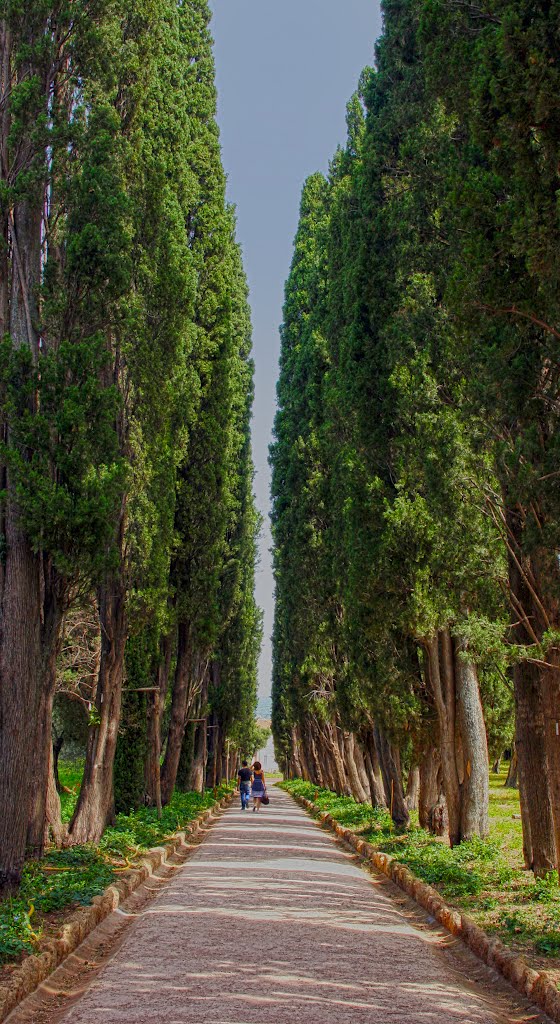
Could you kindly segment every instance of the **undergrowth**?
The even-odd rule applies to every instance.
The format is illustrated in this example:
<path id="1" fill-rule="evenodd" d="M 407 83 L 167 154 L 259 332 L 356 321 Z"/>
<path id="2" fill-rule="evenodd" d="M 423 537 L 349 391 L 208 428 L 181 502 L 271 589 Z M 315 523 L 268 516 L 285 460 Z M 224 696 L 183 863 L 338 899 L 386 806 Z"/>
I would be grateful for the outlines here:
<path id="1" fill-rule="evenodd" d="M 450 849 L 446 842 L 420 828 L 414 815 L 408 830 L 396 830 L 386 809 L 376 809 L 298 779 L 280 784 L 290 793 L 311 800 L 319 811 L 327 811 L 341 824 L 359 834 L 374 847 L 395 857 L 418 877 L 438 890 L 448 902 L 471 916 L 487 930 L 518 950 L 543 958 L 560 957 L 560 892 L 557 875 L 553 874 L 544 879 L 537 879 L 523 869 L 521 825 L 519 817 L 519 799 L 517 791 L 503 788 L 503 775 L 492 775 L 490 791 L 490 833 L 487 839 L 474 838 Z"/>
<path id="2" fill-rule="evenodd" d="M 25 954 L 34 951 L 43 933 L 45 917 L 78 905 L 87 905 L 111 883 L 119 872 L 130 866 L 132 861 L 146 849 L 160 844 L 185 826 L 227 793 L 231 787 L 225 785 L 204 793 L 175 793 L 169 805 L 163 809 L 160 820 L 154 808 L 145 808 L 118 815 L 114 825 L 107 828 L 98 845 L 90 844 L 49 851 L 41 861 L 30 861 L 25 865 L 21 885 L 16 896 L 0 901 L 0 965 L 19 960 Z M 61 781 L 68 791 L 62 794 L 63 820 L 69 821 L 77 798 L 83 766 L 73 764 L 61 766 Z"/>

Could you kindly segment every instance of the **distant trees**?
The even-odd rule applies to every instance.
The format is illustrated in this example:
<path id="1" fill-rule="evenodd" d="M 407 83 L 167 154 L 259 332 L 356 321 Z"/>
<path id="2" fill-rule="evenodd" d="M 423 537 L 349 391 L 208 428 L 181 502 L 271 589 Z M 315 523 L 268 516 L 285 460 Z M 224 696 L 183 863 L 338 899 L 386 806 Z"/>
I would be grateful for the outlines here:
<path id="1" fill-rule="evenodd" d="M 65 842 L 97 841 L 114 809 L 145 801 L 157 806 L 171 798 L 189 719 L 196 718 L 203 768 L 195 783 L 202 787 L 208 754 L 208 720 L 212 716 L 211 782 L 218 782 L 254 718 L 260 617 L 252 596 L 258 518 L 253 505 L 249 425 L 252 394 L 250 319 L 233 215 L 226 203 L 215 114 L 215 89 L 207 1 L 148 3 L 24 3 L 0 7 L 1 224 L 0 255 L 1 422 L 0 477 L 0 891 L 17 885 L 26 852 L 40 854 L 47 835 L 62 836 L 55 794 L 51 734 L 53 700 L 77 701 L 88 716 L 85 777 Z"/>
<path id="2" fill-rule="evenodd" d="M 555 201 L 559 135 L 553 83 L 557 59 L 549 10 L 488 2 L 479 9 L 416 1 L 386 4 L 384 32 L 376 51 L 376 71 L 366 70 L 348 107 L 348 144 L 334 158 L 328 179 L 316 174 L 306 183 L 285 305 L 278 414 L 272 451 L 277 612 L 275 625 L 273 726 L 278 753 L 287 770 L 392 808 L 395 822 L 403 824 L 417 789 L 421 823 L 436 831 L 447 828 L 452 843 L 487 830 L 488 738 L 493 751 L 511 745 L 513 707 L 527 866 L 541 874 L 558 865 L 558 676 L 557 439 L 558 318 L 556 218 L 547 215 Z"/>

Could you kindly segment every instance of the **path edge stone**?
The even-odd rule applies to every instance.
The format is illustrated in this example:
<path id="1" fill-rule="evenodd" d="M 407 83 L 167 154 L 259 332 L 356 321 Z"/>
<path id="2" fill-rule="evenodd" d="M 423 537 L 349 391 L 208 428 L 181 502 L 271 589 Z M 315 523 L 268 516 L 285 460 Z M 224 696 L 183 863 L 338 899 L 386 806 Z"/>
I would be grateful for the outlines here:
<path id="1" fill-rule="evenodd" d="M 78 908 L 63 925 L 57 935 L 40 943 L 39 952 L 26 956 L 19 967 L 14 970 L 7 984 L 0 986 L 0 1024 L 5 1021 L 9 1014 L 62 964 L 97 926 L 115 910 L 134 891 L 167 861 L 187 840 L 199 834 L 202 825 L 209 821 L 217 811 L 224 808 L 232 801 L 234 794 L 230 793 L 202 812 L 183 830 L 178 832 L 165 844 L 147 850 L 134 867 L 92 900 L 89 906 Z"/>
<path id="2" fill-rule="evenodd" d="M 488 934 L 471 918 L 446 904 L 439 892 L 431 886 L 417 878 L 409 869 L 396 858 L 377 850 L 358 835 L 340 824 L 327 812 L 320 812 L 312 801 L 294 794 L 288 794 L 316 819 L 352 848 L 363 860 L 385 875 L 452 934 L 463 942 L 481 961 L 501 974 L 516 990 L 529 999 L 548 1015 L 556 1024 L 560 1024 L 560 993 L 553 978 L 546 972 L 533 970 L 522 957 L 511 950 L 499 939 Z"/>

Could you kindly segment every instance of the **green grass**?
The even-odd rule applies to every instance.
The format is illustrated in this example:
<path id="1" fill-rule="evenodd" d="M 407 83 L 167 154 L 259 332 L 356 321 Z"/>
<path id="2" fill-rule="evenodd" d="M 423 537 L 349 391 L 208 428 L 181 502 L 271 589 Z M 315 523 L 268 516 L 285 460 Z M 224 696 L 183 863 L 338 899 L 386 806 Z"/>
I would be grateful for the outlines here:
<path id="1" fill-rule="evenodd" d="M 174 833 L 181 830 L 204 810 L 210 807 L 230 790 L 232 786 L 219 786 L 216 792 L 175 794 L 158 821 L 156 809 L 144 808 L 126 815 L 118 815 L 115 824 L 107 829 L 97 847 L 91 844 L 49 851 L 41 861 L 29 861 L 25 866 L 21 885 L 16 897 L 0 901 L 0 965 L 16 961 L 36 948 L 48 916 L 81 905 L 87 905 L 111 883 L 118 871 L 130 865 L 131 860 L 145 849 L 161 844 Z M 76 802 L 84 764 L 61 764 L 60 775 L 62 784 L 73 791 L 62 795 L 63 819 L 69 821 Z"/>
<path id="2" fill-rule="evenodd" d="M 483 928 L 499 937 L 510 946 L 546 965 L 548 969 L 560 969 L 560 891 L 557 874 L 539 880 L 523 869 L 522 840 L 518 790 L 504 789 L 504 774 L 490 776 L 490 830 L 488 838 L 470 840 L 451 850 L 446 843 L 420 828 L 415 817 L 407 831 L 396 830 L 387 812 L 356 803 L 352 798 L 342 797 L 301 780 L 281 783 L 288 792 L 310 799 L 319 810 L 328 812 L 344 826 L 359 834 L 376 848 L 395 857 L 417 876 L 436 888 L 450 904 L 473 917 Z"/>
<path id="3" fill-rule="evenodd" d="M 59 776 L 63 791 L 60 796 L 61 802 L 61 814 L 63 822 L 68 823 L 72 816 L 77 800 L 83 774 L 84 766 L 83 760 L 79 760 L 72 762 L 67 762 L 61 761 L 59 764 Z"/>

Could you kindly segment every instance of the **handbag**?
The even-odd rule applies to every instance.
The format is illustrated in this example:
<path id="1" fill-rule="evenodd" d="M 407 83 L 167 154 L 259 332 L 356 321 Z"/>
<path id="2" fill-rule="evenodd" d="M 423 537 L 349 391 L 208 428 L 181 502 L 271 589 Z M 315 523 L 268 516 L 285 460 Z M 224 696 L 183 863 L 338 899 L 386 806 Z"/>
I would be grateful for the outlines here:
<path id="1" fill-rule="evenodd" d="M 264 805 L 269 805 L 270 801 L 269 797 L 268 796 L 267 790 L 265 788 L 264 794 L 261 799 L 261 803 Z"/>

